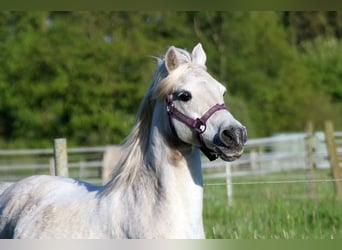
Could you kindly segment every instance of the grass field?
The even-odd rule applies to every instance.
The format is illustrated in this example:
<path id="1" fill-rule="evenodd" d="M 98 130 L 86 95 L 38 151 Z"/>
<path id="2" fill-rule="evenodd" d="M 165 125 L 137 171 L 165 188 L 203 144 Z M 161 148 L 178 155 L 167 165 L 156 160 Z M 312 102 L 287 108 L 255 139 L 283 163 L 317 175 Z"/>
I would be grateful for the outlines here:
<path id="1" fill-rule="evenodd" d="M 216 184 L 224 183 L 225 179 L 205 180 L 204 193 L 204 225 L 207 238 L 223 239 L 342 239 L 342 202 L 334 200 L 334 182 L 314 182 L 315 199 L 310 199 L 307 190 L 307 183 L 303 182 L 295 183 L 284 183 L 284 180 L 305 180 L 305 171 L 292 171 L 253 177 L 236 177 L 231 181 L 238 184 L 233 185 L 233 203 L 228 205 L 225 185 L 211 185 Z M 314 179 L 331 179 L 330 170 L 315 170 Z M 262 183 L 271 181 L 274 182 L 280 181 L 283 183 Z M 241 184 L 246 182 L 250 184 Z"/>

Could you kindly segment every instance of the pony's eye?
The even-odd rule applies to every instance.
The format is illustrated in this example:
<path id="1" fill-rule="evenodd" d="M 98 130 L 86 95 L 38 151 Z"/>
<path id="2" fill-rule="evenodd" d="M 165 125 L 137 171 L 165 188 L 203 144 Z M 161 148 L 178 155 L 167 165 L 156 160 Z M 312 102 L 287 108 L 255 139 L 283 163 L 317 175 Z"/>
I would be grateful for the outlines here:
<path id="1" fill-rule="evenodd" d="M 192 97 L 190 92 L 186 91 L 182 91 L 184 92 L 180 92 L 178 95 L 178 97 L 181 101 L 185 102 L 189 101 Z"/>

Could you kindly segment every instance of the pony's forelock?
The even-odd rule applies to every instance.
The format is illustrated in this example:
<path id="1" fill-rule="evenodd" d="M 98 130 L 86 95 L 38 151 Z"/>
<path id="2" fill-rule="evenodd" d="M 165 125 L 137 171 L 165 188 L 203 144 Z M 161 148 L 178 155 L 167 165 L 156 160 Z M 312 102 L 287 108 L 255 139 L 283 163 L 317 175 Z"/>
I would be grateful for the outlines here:
<path id="1" fill-rule="evenodd" d="M 170 94 L 174 92 L 180 84 L 179 78 L 189 69 L 189 65 L 185 64 L 180 66 L 175 70 L 170 73 L 157 84 L 155 86 L 153 96 L 156 98 L 160 99 L 164 99 Z"/>

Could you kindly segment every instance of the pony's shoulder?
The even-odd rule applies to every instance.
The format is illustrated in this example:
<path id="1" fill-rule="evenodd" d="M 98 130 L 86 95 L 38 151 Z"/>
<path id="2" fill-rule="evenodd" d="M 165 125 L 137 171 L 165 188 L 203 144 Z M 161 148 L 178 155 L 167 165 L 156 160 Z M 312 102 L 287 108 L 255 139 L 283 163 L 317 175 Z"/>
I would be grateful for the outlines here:
<path id="1" fill-rule="evenodd" d="M 96 190 L 99 188 L 89 183 L 88 183 L 65 177 L 44 175 L 35 175 L 23 179 L 13 184 L 6 189 L 0 196 L 0 200 L 7 196 L 22 196 L 20 197 L 27 196 L 34 198 L 39 199 L 39 197 L 54 197 L 58 196 L 65 197 L 74 193 L 79 193 L 77 194 L 85 193 L 85 194 Z"/>
<path id="2" fill-rule="evenodd" d="M 70 178 L 44 175 L 36 175 L 21 180 L 9 186 L 0 196 L 0 238 L 25 237 L 37 238 L 41 233 L 42 237 L 47 237 L 44 233 L 44 227 L 48 232 L 61 221 L 69 221 L 74 220 L 78 226 L 81 222 L 76 215 L 84 213 L 91 202 L 96 201 L 95 196 L 96 187 L 88 183 L 75 180 Z M 55 219 L 48 221 L 50 217 L 55 217 Z"/>

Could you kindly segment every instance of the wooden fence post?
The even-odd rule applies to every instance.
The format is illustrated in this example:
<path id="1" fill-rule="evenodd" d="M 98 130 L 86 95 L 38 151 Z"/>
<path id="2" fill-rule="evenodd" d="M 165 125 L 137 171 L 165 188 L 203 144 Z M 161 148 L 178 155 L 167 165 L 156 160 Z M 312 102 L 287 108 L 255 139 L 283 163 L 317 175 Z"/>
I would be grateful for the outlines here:
<path id="1" fill-rule="evenodd" d="M 232 177 L 231 168 L 231 164 L 230 162 L 226 162 L 225 167 L 226 165 L 226 184 L 227 198 L 228 204 L 230 207 L 233 203 L 233 190 Z"/>
<path id="2" fill-rule="evenodd" d="M 121 148 L 116 146 L 108 146 L 105 151 L 103 156 L 102 173 L 102 183 L 104 184 L 108 181 L 113 170 L 115 166 L 119 160 L 121 155 Z"/>
<path id="3" fill-rule="evenodd" d="M 258 154 L 255 150 L 251 150 L 250 155 L 250 166 L 252 170 L 257 170 L 258 168 L 257 158 Z"/>
<path id="4" fill-rule="evenodd" d="M 306 159 L 305 164 L 306 162 L 306 166 L 307 186 L 308 194 L 311 199 L 315 199 L 315 189 L 313 180 L 314 175 L 313 171 L 314 167 L 314 134 L 313 136 L 314 127 L 313 122 L 309 121 L 306 126 L 306 139 L 305 143 L 306 147 Z"/>
<path id="5" fill-rule="evenodd" d="M 65 138 L 59 138 L 54 140 L 54 152 L 55 168 L 55 172 L 57 176 L 64 176 L 68 177 L 68 169 L 67 150 L 67 143 Z"/>
<path id="6" fill-rule="evenodd" d="M 336 198 L 340 200 L 342 200 L 342 184 L 340 171 L 339 166 L 339 161 L 336 146 L 335 144 L 334 133 L 333 123 L 330 121 L 326 121 L 325 124 L 325 134 L 330 163 L 333 176 L 336 194 Z"/>
<path id="7" fill-rule="evenodd" d="M 56 175 L 55 170 L 55 164 L 54 159 L 55 158 L 51 157 L 49 159 L 49 169 L 50 175 Z"/>

